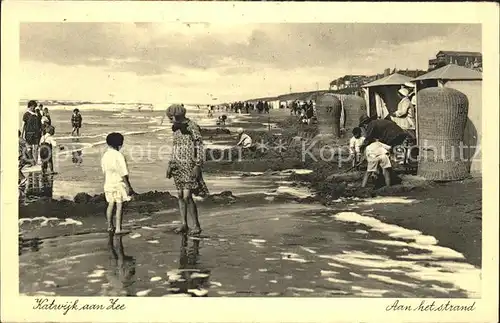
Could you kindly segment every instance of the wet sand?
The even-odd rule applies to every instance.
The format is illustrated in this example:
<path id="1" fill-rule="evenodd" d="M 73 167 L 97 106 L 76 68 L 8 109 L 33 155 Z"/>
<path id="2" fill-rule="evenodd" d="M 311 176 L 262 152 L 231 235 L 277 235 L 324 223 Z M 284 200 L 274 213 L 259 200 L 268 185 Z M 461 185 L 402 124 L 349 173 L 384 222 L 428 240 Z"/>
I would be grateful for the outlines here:
<path id="1" fill-rule="evenodd" d="M 20 292 L 28 294 L 66 295 L 197 296 L 264 296 L 417 297 L 462 297 L 478 295 L 480 282 L 481 244 L 481 181 L 477 179 L 438 185 L 405 177 L 402 184 L 389 189 L 359 189 L 359 174 L 351 173 L 327 179 L 328 175 L 341 173 L 349 166 L 332 163 L 301 162 L 293 151 L 276 153 L 270 152 L 242 162 L 207 162 L 205 172 L 227 179 L 219 190 L 231 190 L 199 202 L 200 220 L 205 231 L 199 239 L 184 239 L 171 231 L 178 221 L 176 198 L 169 193 L 151 192 L 142 194 L 126 206 L 126 227 L 133 232 L 121 239 L 112 237 L 113 248 L 109 246 L 109 237 L 105 231 L 104 200 L 102 195 L 92 196 L 81 194 L 73 201 L 56 201 L 47 197 L 20 207 Z M 258 129 L 268 116 L 251 116 L 253 129 L 263 137 L 284 136 L 289 139 L 295 135 L 291 130 L 272 130 L 271 134 Z M 227 134 L 213 134 L 211 140 L 228 141 Z M 277 124 L 289 121 L 285 114 L 273 117 Z M 309 168 L 312 172 L 279 170 Z M 232 182 L 227 180 L 231 176 L 237 178 Z"/>
<path id="2" fill-rule="evenodd" d="M 220 196 L 217 202 L 200 202 L 200 216 L 205 232 L 199 237 L 184 238 L 171 232 L 178 223 L 177 209 L 168 207 L 149 215 L 138 212 L 127 212 L 125 228 L 132 232 L 122 238 L 110 238 L 106 232 L 104 216 L 91 216 L 78 221 L 49 219 L 41 226 L 42 219 L 23 223 L 21 227 L 25 231 L 20 252 L 20 292 L 29 295 L 86 295 L 174 296 L 181 294 L 185 296 L 301 296 L 378 297 L 464 297 L 478 295 L 480 286 L 479 269 L 469 264 L 460 253 L 447 248 L 436 246 L 433 238 L 411 230 L 370 222 L 376 209 L 375 205 L 340 201 L 336 207 L 326 207 L 318 203 L 301 203 L 294 196 L 257 194 L 242 197 Z M 417 201 L 401 198 L 394 201 L 411 207 Z M 109 248 L 109 240 L 115 247 Z"/>

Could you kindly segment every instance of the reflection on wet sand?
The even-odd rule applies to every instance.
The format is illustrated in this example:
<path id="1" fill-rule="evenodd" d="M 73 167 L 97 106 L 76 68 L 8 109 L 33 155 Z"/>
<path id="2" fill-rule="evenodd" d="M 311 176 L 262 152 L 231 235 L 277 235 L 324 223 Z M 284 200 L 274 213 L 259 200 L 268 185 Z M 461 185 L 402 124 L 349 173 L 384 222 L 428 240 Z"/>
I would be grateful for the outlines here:
<path id="1" fill-rule="evenodd" d="M 83 155 L 81 147 L 81 145 L 77 144 L 79 145 L 73 145 L 72 149 L 71 147 L 72 157 L 72 162 L 77 165 L 78 165 L 82 164 L 83 160 L 82 155 Z M 76 143 L 80 143 L 80 139 L 78 138 L 72 138 L 72 142 Z"/>
<path id="2" fill-rule="evenodd" d="M 108 284 L 104 284 L 102 288 L 107 289 L 104 293 L 110 296 L 134 296 L 131 290 L 131 287 L 135 281 L 136 262 L 134 257 L 125 255 L 123 245 L 122 236 L 116 236 L 112 233 L 109 233 L 108 239 L 109 259 L 109 267 L 107 273 Z"/>
<path id="3" fill-rule="evenodd" d="M 20 195 L 21 198 L 31 198 L 35 197 L 38 198 L 42 197 L 53 198 L 53 191 L 54 175 L 44 174 L 40 172 L 29 172 L 26 177 L 26 181 L 23 187 L 20 188 L 23 194 Z"/>
<path id="4" fill-rule="evenodd" d="M 199 268 L 200 244 L 200 240 L 196 239 L 190 240 L 186 235 L 182 235 L 181 242 L 179 264 L 179 269 L 168 272 L 168 277 L 170 284 L 169 292 L 173 294 L 191 294 L 195 296 L 205 296 L 209 292 L 204 288 L 208 283 L 210 275 L 210 271 Z"/>

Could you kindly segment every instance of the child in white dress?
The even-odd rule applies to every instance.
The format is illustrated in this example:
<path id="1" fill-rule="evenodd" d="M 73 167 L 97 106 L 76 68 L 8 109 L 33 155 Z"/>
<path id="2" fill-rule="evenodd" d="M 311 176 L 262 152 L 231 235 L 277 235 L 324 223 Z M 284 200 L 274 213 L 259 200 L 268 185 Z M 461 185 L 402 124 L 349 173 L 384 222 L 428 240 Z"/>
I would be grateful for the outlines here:
<path id="1" fill-rule="evenodd" d="M 129 181 L 129 176 L 127 164 L 122 153 L 119 151 L 123 145 L 124 137 L 119 133 L 112 133 L 107 136 L 106 141 L 108 145 L 108 149 L 103 155 L 101 161 L 101 167 L 105 177 L 104 189 L 106 201 L 109 203 L 106 211 L 108 231 L 117 234 L 125 234 L 126 232 L 122 230 L 122 203 L 131 200 L 131 196 L 136 194 L 132 188 Z M 116 232 L 113 222 L 113 209 L 116 204 Z"/>

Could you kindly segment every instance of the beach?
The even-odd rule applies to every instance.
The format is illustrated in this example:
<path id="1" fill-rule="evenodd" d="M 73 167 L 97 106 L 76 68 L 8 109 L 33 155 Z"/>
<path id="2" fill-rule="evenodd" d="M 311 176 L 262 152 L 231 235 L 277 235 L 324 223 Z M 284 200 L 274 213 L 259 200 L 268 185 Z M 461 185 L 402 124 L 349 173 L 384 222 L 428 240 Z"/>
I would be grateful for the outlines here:
<path id="1" fill-rule="evenodd" d="M 206 160 L 203 174 L 212 196 L 197 200 L 203 232 L 201 236 L 185 238 L 173 233 L 173 228 L 180 223 L 173 182 L 165 178 L 171 132 L 169 124 L 159 125 L 164 111 L 140 111 L 125 108 L 121 111 L 82 110 L 83 125 L 79 141 L 70 136 L 70 111 L 51 109 L 58 143 L 64 146 L 55 164 L 57 175 L 42 179 L 36 171 L 30 173 L 30 189 L 42 193 L 21 202 L 19 211 L 20 225 L 20 293 L 30 295 L 90 296 L 107 295 L 150 296 L 268 296 L 391 297 L 473 297 L 481 294 L 481 179 L 467 179 L 459 182 L 431 183 L 410 175 L 401 177 L 401 183 L 387 189 L 360 189 L 360 174 L 348 171 L 349 163 L 301 160 L 298 149 L 302 144 L 298 136 L 315 136 L 313 127 L 296 127 L 288 110 L 271 110 L 270 114 L 239 114 L 216 111 L 215 115 L 228 114 L 227 131 L 217 130 L 215 119 L 206 117 L 206 110 L 188 106 L 188 116 L 201 125 L 205 147 L 218 151 L 232 147 L 237 141 L 235 130 L 241 126 L 255 138 L 270 142 L 268 151 L 249 154 L 245 160 Z M 121 131 L 125 136 L 124 153 L 129 164 L 131 182 L 139 195 L 125 206 L 124 223 L 130 234 L 119 239 L 120 248 L 109 246 L 104 214 L 103 179 L 99 163 L 105 144 L 105 135 L 112 131 Z M 333 142 L 341 152 L 346 140 Z M 278 141 L 286 143 L 284 150 L 277 149 Z M 74 162 L 75 151 L 82 162 Z"/>

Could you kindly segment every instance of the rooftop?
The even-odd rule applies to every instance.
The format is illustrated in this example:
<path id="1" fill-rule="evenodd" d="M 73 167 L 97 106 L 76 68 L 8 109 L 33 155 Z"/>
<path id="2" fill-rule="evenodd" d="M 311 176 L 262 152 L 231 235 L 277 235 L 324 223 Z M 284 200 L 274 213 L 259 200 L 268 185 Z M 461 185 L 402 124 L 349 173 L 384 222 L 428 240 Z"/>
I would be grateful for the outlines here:
<path id="1" fill-rule="evenodd" d="M 482 73 L 469 68 L 464 67 L 453 64 L 449 64 L 445 66 L 425 74 L 414 79 L 414 81 L 423 80 L 434 80 L 438 79 L 447 80 L 482 80 Z"/>
<path id="2" fill-rule="evenodd" d="M 363 86 L 364 87 L 384 86 L 393 85 L 400 85 L 405 83 L 411 80 L 411 78 L 407 76 L 398 73 L 394 73 L 381 79 L 376 80 Z"/>
<path id="3" fill-rule="evenodd" d="M 435 55 L 437 56 L 440 54 L 450 55 L 461 56 L 477 56 L 479 57 L 483 55 L 479 52 L 458 51 L 440 51 Z"/>

